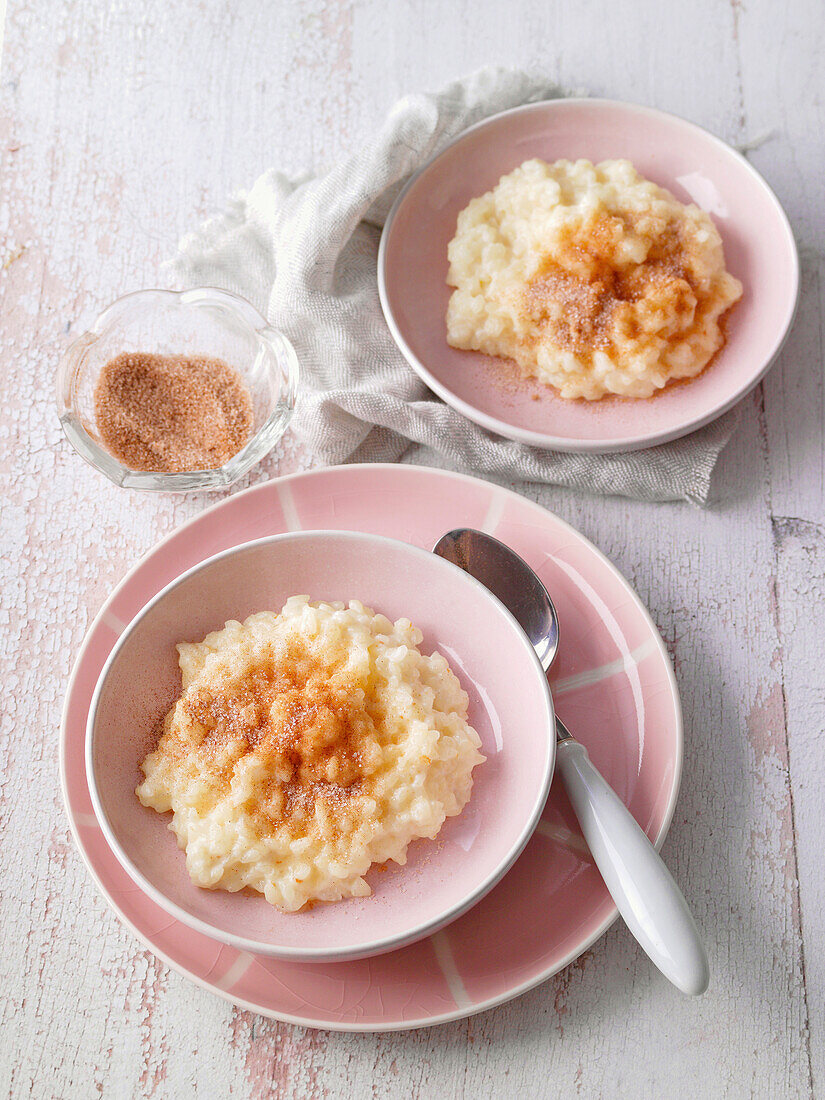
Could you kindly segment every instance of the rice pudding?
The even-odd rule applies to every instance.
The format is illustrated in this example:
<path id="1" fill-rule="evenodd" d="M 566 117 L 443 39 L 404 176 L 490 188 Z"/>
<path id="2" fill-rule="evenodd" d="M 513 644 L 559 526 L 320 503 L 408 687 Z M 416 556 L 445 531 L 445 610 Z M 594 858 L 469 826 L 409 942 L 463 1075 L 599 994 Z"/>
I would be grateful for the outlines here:
<path id="1" fill-rule="evenodd" d="M 673 380 L 696 377 L 724 344 L 721 317 L 742 295 L 742 284 L 726 271 L 721 239 L 709 215 L 694 205 L 682 205 L 669 192 L 642 177 L 628 160 L 544 162 L 533 158 L 503 177 L 494 189 L 471 201 L 458 217 L 456 233 L 448 248 L 450 297 L 447 315 L 448 342 L 451 346 L 515 360 L 523 374 L 555 387 L 563 398 L 596 400 L 610 394 L 639 398 L 650 397 Z"/>
<path id="2" fill-rule="evenodd" d="M 305 595 L 290 598 L 280 613 L 260 612 L 208 635 L 202 642 L 178 644 L 183 692 L 165 720 L 159 743 L 140 765 L 146 778 L 135 791 L 143 805 L 173 816 L 170 825 L 185 852 L 188 872 L 198 886 L 236 891 L 249 886 L 282 910 L 294 911 L 313 901 L 331 902 L 372 893 L 364 876 L 372 864 L 391 860 L 404 865 L 411 840 L 436 837 L 446 818 L 460 813 L 471 795 L 474 768 L 483 761 L 479 736 L 468 723 L 468 698 L 444 657 L 419 651 L 423 634 L 405 618 L 392 623 L 359 603 L 311 603 Z"/>

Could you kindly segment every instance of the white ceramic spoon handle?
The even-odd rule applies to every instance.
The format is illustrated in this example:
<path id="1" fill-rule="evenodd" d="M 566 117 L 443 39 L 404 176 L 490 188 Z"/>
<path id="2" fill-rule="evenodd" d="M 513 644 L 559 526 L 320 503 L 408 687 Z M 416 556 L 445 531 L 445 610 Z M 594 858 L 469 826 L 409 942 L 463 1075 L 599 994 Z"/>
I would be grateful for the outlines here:
<path id="1" fill-rule="evenodd" d="M 557 768 L 561 774 L 587 844 L 606 885 L 629 929 L 656 966 L 678 988 L 689 995 L 698 995 L 706 990 L 709 978 L 708 961 L 695 924 L 682 894 L 650 841 L 623 803 L 591 762 L 585 748 L 571 737 L 563 725 L 558 723 L 561 736 L 557 746 Z"/>

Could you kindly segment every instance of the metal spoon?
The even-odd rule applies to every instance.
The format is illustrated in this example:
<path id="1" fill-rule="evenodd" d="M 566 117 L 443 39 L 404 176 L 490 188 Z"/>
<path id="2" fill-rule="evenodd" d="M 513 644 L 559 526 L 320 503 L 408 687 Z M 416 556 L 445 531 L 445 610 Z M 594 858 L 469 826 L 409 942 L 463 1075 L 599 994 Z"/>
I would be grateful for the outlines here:
<path id="1" fill-rule="evenodd" d="M 557 747 L 556 763 L 589 849 L 610 893 L 632 934 L 662 973 L 683 992 L 694 996 L 705 992 L 709 978 L 708 961 L 694 921 L 680 891 L 651 842 L 625 806 L 591 762 L 585 748 L 575 740 L 560 720 L 556 717 Z M 511 612 L 533 643 L 545 672 L 549 670 L 559 649 L 560 634 L 557 613 L 545 586 L 527 563 L 501 542 L 477 530 L 462 527 L 443 535 L 433 552 L 455 564 L 484 584 Z"/>

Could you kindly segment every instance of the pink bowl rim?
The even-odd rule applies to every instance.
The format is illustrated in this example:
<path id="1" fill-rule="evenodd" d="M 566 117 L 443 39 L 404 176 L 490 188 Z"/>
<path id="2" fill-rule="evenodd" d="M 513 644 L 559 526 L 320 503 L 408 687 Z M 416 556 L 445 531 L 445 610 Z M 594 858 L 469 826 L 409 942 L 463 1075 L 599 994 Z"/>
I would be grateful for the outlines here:
<path id="1" fill-rule="evenodd" d="M 109 654 L 97 680 L 87 717 L 85 745 L 86 777 L 95 814 L 111 850 L 123 868 L 139 888 L 172 917 L 210 938 L 242 951 L 278 959 L 308 963 L 346 961 L 377 955 L 409 945 L 432 934 L 463 915 L 487 894 L 507 873 L 530 840 L 546 803 L 553 777 L 556 751 L 555 716 L 550 685 L 536 652 L 511 612 L 480 582 L 453 564 L 429 551 L 394 538 L 347 530 L 320 529 L 276 534 L 239 544 L 208 558 L 183 572 L 148 601 L 126 627 Z M 546 705 L 544 716 L 547 743 L 541 778 L 536 796 L 511 847 L 468 896 L 429 920 L 393 936 L 374 940 L 351 951 L 333 947 L 322 949 L 277 946 L 234 934 L 198 918 L 171 900 L 142 874 L 125 852 L 106 814 L 99 792 L 94 764 L 95 725 L 100 696 L 112 666 L 123 647 L 150 611 L 189 578 L 223 560 L 255 547 L 277 543 L 315 540 L 332 537 L 344 542 L 390 545 L 439 568 L 454 572 L 457 581 L 477 590 L 489 602 L 495 603 L 520 639 L 526 663 L 537 677 Z"/>
<path id="2" fill-rule="evenodd" d="M 800 299 L 800 265 L 799 254 L 790 221 L 773 189 L 746 157 L 709 130 L 683 117 L 641 104 L 605 98 L 591 98 L 578 96 L 544 100 L 514 107 L 485 118 L 464 130 L 449 142 L 410 177 L 394 201 L 386 219 L 379 244 L 377 267 L 378 291 L 384 317 L 396 343 L 409 364 L 433 392 L 467 418 L 500 436 L 543 449 L 572 453 L 605 453 L 628 452 L 669 442 L 695 431 L 723 415 L 749 393 L 763 378 L 781 351 L 793 326 Z M 695 132 L 721 149 L 749 173 L 766 194 L 775 209 L 783 229 L 793 271 L 793 300 L 778 336 L 764 361 L 732 395 L 718 403 L 714 409 L 686 421 L 678 427 L 645 435 L 633 435 L 604 442 L 591 439 L 572 439 L 524 429 L 481 411 L 455 394 L 434 376 L 408 345 L 391 309 L 386 284 L 386 250 L 394 221 L 408 193 L 422 175 L 454 146 L 471 134 L 516 113 L 557 110 L 570 105 L 610 109 L 619 108 L 633 114 L 667 120 L 677 130 L 682 129 Z"/>
<path id="3" fill-rule="evenodd" d="M 71 807 L 66 766 L 66 732 L 68 725 L 70 699 L 96 627 L 103 619 L 114 596 L 161 547 L 202 519 L 205 513 L 215 513 L 243 495 L 271 491 L 274 485 L 304 480 L 334 471 L 343 472 L 358 467 L 351 464 L 317 468 L 278 476 L 211 505 L 203 511 L 191 517 L 148 548 L 126 572 L 100 607 L 86 630 L 68 679 L 61 716 L 58 762 L 62 797 L 74 844 L 86 868 L 107 906 L 145 949 L 188 981 L 232 1005 L 266 1018 L 299 1026 L 334 1032 L 367 1034 L 421 1029 L 466 1018 L 496 1008 L 536 988 L 571 964 L 601 938 L 618 918 L 618 910 L 614 907 L 595 930 L 559 960 L 520 983 L 468 1008 L 459 1006 L 439 1015 L 377 1026 L 371 1023 L 318 1021 L 312 1017 L 272 1011 L 221 988 L 194 973 L 153 942 L 123 911 L 104 884 L 87 851 Z M 545 513 L 586 545 L 619 577 L 650 627 L 658 650 L 663 655 L 676 713 L 676 752 L 670 796 L 653 845 L 660 851 L 671 825 L 681 785 L 684 761 L 684 723 L 680 697 L 672 662 L 658 629 L 647 608 L 630 583 L 600 549 L 570 524 L 539 504 L 504 486 L 498 486 L 499 492 Z M 467 474 L 430 467 L 428 473 L 469 484 L 484 480 Z M 423 467 L 398 463 L 364 463 L 377 470 L 420 471 Z"/>

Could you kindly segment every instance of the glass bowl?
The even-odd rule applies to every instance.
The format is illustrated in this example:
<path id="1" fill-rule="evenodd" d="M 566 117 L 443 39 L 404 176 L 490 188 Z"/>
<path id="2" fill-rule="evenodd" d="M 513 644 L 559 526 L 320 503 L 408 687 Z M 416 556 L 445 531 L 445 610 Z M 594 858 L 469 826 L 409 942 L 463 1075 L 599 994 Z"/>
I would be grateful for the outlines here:
<path id="1" fill-rule="evenodd" d="M 118 299 L 100 314 L 92 328 L 72 343 L 61 360 L 57 381 L 58 413 L 67 438 L 82 457 L 117 485 L 141 490 L 179 492 L 226 488 L 259 462 L 283 435 L 294 411 L 298 378 L 298 361 L 291 343 L 280 333 L 271 327 L 251 304 L 233 293 L 213 288 L 197 288 L 181 292 L 153 289 L 130 293 Z M 107 361 L 121 352 L 140 352 L 159 354 L 201 355 L 222 359 L 239 372 L 249 389 L 253 406 L 253 433 L 242 449 L 218 468 L 177 473 L 138 471 L 125 466 L 104 447 L 97 429 L 94 408 L 94 389 L 101 370 Z"/>

